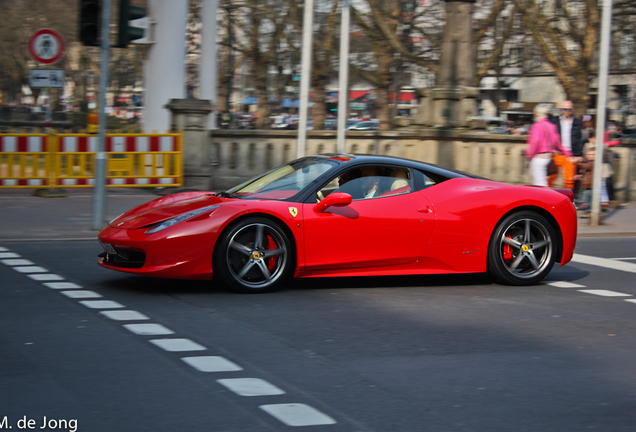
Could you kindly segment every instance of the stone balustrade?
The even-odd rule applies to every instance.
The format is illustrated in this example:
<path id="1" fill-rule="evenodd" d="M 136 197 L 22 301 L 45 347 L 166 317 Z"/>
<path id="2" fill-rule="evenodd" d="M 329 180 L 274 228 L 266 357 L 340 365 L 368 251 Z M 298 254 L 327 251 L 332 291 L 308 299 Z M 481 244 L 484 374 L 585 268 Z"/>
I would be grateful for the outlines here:
<path id="1" fill-rule="evenodd" d="M 184 187 L 205 190 L 224 190 L 294 159 L 297 157 L 297 131 L 275 130 L 208 130 L 208 119 L 213 107 L 207 100 L 172 99 L 166 106 L 172 113 L 171 125 L 174 130 L 181 130 L 184 134 Z M 497 134 L 490 134 L 483 130 L 408 127 L 406 124 L 397 131 L 348 131 L 345 146 L 346 153 L 373 154 L 399 157 L 431 163 L 498 181 L 519 184 L 530 184 L 532 179 L 524 155 L 527 137 Z M 624 140 L 621 146 L 612 148 L 617 157 L 615 180 L 616 198 L 628 201 L 636 190 L 636 140 Z M 337 147 L 336 131 L 308 131 L 305 155 L 336 152 Z M 562 179 L 557 179 L 557 186 L 562 185 Z"/>
<path id="2" fill-rule="evenodd" d="M 432 163 L 494 180 L 517 184 L 531 184 L 531 178 L 527 160 L 524 155 L 527 137 L 486 133 L 482 131 L 463 132 L 454 130 L 424 129 L 381 132 L 347 132 L 346 153 L 376 154 L 399 157 Z M 214 130 L 210 132 L 211 158 L 211 171 L 209 188 L 215 190 L 226 189 L 259 174 L 296 158 L 297 152 L 297 131 Z M 617 156 L 615 185 L 619 198 L 628 200 L 636 190 L 636 140 L 624 140 L 622 146 L 612 148 Z M 336 131 L 308 131 L 306 155 L 336 152 Z M 563 184 L 559 178 L 556 185 Z"/>

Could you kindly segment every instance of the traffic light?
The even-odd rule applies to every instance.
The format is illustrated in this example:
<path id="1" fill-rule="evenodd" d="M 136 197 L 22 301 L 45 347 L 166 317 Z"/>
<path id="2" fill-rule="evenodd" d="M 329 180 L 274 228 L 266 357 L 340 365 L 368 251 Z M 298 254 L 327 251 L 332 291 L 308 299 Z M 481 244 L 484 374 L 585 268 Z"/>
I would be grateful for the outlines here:
<path id="1" fill-rule="evenodd" d="M 100 34 L 101 4 L 101 0 L 80 0 L 80 12 L 79 35 L 79 39 L 85 46 L 100 46 Z"/>
<path id="2" fill-rule="evenodd" d="M 139 26 L 131 26 L 129 21 L 138 19 L 146 16 L 147 11 L 146 7 L 130 6 L 130 0 L 120 0 L 119 10 L 118 41 L 116 47 L 125 48 L 132 41 L 144 38 L 147 29 Z"/>

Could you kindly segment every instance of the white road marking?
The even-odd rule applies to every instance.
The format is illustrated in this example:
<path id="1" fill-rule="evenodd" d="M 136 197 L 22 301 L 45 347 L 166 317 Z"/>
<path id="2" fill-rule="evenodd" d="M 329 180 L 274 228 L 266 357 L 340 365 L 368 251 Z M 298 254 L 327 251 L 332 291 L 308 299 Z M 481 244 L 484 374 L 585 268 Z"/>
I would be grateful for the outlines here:
<path id="1" fill-rule="evenodd" d="M 0 259 L 17 258 L 21 258 L 21 256 L 19 254 L 10 252 L 0 252 Z"/>
<path id="2" fill-rule="evenodd" d="M 27 276 L 36 281 L 44 282 L 45 281 L 61 281 L 65 279 L 61 276 L 54 274 L 39 274 L 35 273 L 37 274 L 27 274 Z"/>
<path id="3" fill-rule="evenodd" d="M 13 267 L 14 270 L 19 272 L 22 273 L 28 274 L 29 273 L 48 273 L 48 269 L 38 266 L 16 266 L 18 267 Z"/>
<path id="4" fill-rule="evenodd" d="M 197 356 L 195 357 L 184 357 L 180 359 L 201 372 L 227 372 L 244 370 L 241 367 L 221 356 Z"/>
<path id="5" fill-rule="evenodd" d="M 26 259 L 8 259 L 4 260 L 1 260 L 2 263 L 9 266 L 26 266 L 33 265 L 35 264 L 31 261 Z"/>
<path id="6" fill-rule="evenodd" d="M 327 425 L 337 423 L 334 419 L 310 406 L 304 404 L 294 403 L 288 404 L 277 404 L 263 405 L 258 408 L 260 408 L 288 426 L 304 426 Z"/>
<path id="7" fill-rule="evenodd" d="M 147 320 L 151 318 L 139 312 L 132 310 L 125 310 L 123 311 L 102 311 L 99 313 L 113 320 L 120 321 Z"/>
<path id="8" fill-rule="evenodd" d="M 552 282 L 547 284 L 549 285 L 558 288 L 584 288 L 587 286 L 565 281 L 559 281 L 557 282 Z"/>
<path id="9" fill-rule="evenodd" d="M 611 258 L 615 260 L 619 260 L 632 261 L 632 260 L 636 261 L 636 257 L 626 257 L 622 258 Z"/>
<path id="10" fill-rule="evenodd" d="M 138 335 L 165 335 L 174 334 L 175 332 L 160 324 L 144 323 L 146 324 L 124 324 L 123 327 Z"/>
<path id="11" fill-rule="evenodd" d="M 219 383 L 240 396 L 252 397 L 257 396 L 268 396 L 285 394 L 285 391 L 262 379 L 256 378 L 236 378 L 232 379 L 220 379 L 216 381 Z"/>
<path id="12" fill-rule="evenodd" d="M 603 290 L 592 289 L 588 290 L 577 290 L 580 292 L 596 295 L 600 296 L 611 297 L 629 297 L 632 295 L 608 290 Z"/>
<path id="13" fill-rule="evenodd" d="M 150 342 L 162 349 L 166 351 L 172 352 L 193 351 L 200 351 L 207 350 L 207 348 L 189 339 L 181 338 L 175 338 L 173 339 L 158 339 L 150 340 Z"/>
<path id="14" fill-rule="evenodd" d="M 62 294 L 70 298 L 76 299 L 79 298 L 97 298 L 102 297 L 102 295 L 93 291 L 87 290 L 76 290 L 72 291 L 61 291 L 61 295 Z"/>
<path id="15" fill-rule="evenodd" d="M 83 287 L 77 284 L 69 282 L 46 282 L 42 284 L 52 289 L 76 289 L 83 288 Z"/>
<path id="16" fill-rule="evenodd" d="M 105 300 L 89 300 L 85 301 L 80 301 L 79 303 L 87 307 L 94 309 L 109 309 L 124 308 L 125 306 L 115 301 Z"/>
<path id="17" fill-rule="evenodd" d="M 60 293 L 70 298 L 99 298 L 103 295 L 93 291 L 79 289 L 83 286 L 70 282 L 65 282 L 62 276 L 55 274 L 49 274 L 47 269 L 35 265 L 32 261 L 21 258 L 19 254 L 8 252 L 8 248 L 0 247 L 0 256 L 2 264 L 13 267 L 16 271 L 20 272 L 52 289 L 74 291 L 60 291 Z M 304 404 L 291 403 L 289 404 L 279 404 L 263 405 L 259 407 L 285 424 L 291 426 L 304 426 L 336 424 L 335 420 L 312 407 Z M 217 381 L 233 392 L 242 396 L 268 396 L 285 394 L 286 392 L 264 380 L 257 378 L 242 378 L 238 379 L 222 379 Z M 243 370 L 240 366 L 220 356 L 199 356 L 197 357 L 182 357 L 183 361 L 198 370 L 204 372 L 230 372 Z M 164 350 L 173 352 L 194 351 L 205 351 L 206 347 L 188 339 L 178 338 L 176 339 L 157 339 L 149 341 Z M 125 328 L 136 334 L 143 335 L 161 335 L 174 334 L 173 331 L 160 324 L 123 324 Z M 146 320 L 150 318 L 138 311 L 124 310 L 106 310 L 99 313 L 111 319 L 121 321 Z M 79 301 L 85 306 L 94 309 L 115 309 L 126 307 L 116 301 L 102 300 Z"/>
<path id="18" fill-rule="evenodd" d="M 624 299 L 624 301 L 634 303 L 636 303 L 636 299 Z"/>
<path id="19" fill-rule="evenodd" d="M 574 254 L 572 261 L 573 262 L 598 266 L 622 271 L 636 273 L 636 264 L 626 262 L 603 258 L 583 255 L 578 254 Z"/>

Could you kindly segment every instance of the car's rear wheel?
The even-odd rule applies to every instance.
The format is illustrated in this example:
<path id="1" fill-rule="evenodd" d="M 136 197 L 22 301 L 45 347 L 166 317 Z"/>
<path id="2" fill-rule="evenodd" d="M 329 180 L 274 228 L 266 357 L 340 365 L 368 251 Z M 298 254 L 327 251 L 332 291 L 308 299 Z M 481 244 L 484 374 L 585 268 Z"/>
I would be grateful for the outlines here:
<path id="1" fill-rule="evenodd" d="M 535 284 L 546 277 L 553 267 L 557 245 L 554 231 L 551 225 L 543 216 L 531 211 L 522 211 L 511 214 L 500 222 L 494 232 L 489 245 L 488 270 L 499 282 L 511 285 L 530 285 Z"/>
<path id="2" fill-rule="evenodd" d="M 239 292 L 249 292 L 253 293 L 270 291 L 278 287 L 291 275 L 293 251 L 291 242 L 284 230 L 276 223 L 266 218 L 252 217 L 241 221 L 223 232 L 215 249 L 214 272 L 220 276 L 230 289 Z"/>

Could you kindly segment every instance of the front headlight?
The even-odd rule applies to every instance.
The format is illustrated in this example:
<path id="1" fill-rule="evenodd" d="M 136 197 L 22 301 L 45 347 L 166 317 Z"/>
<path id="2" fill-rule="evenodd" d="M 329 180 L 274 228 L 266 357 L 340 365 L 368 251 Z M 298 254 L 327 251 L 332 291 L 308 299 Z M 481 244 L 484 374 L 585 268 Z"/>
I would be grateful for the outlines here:
<path id="1" fill-rule="evenodd" d="M 214 210 L 221 207 L 217 205 L 213 205 L 202 208 L 186 213 L 165 221 L 154 227 L 145 232 L 145 234 L 152 234 L 163 230 L 176 224 L 204 213 Z"/>

